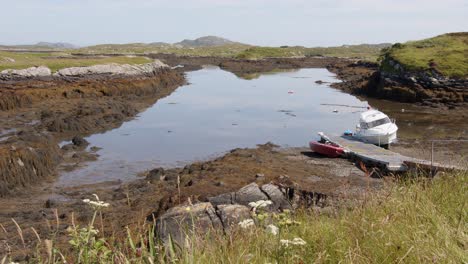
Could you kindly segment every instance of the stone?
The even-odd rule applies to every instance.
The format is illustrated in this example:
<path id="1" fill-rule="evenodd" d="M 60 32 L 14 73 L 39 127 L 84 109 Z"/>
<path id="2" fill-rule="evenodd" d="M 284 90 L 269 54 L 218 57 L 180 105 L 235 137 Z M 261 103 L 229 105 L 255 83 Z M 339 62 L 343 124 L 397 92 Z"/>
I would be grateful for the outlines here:
<path id="1" fill-rule="evenodd" d="M 220 205 L 216 207 L 216 211 L 218 215 L 221 220 L 225 232 L 229 232 L 230 230 L 233 226 L 237 226 L 239 222 L 240 222 L 247 219 L 251 219 L 250 209 L 248 207 L 241 205 Z"/>
<path id="2" fill-rule="evenodd" d="M 279 209 L 284 210 L 286 209 L 290 210 L 294 208 L 292 206 L 285 195 L 280 189 L 277 185 L 270 184 L 266 184 L 262 186 L 261 185 L 261 189 L 268 197 L 273 203 L 269 208 L 271 210 L 275 211 Z"/>
<path id="3" fill-rule="evenodd" d="M 169 236 L 174 241 L 181 246 L 183 246 L 186 239 L 194 234 L 205 234 L 210 230 L 222 230 L 223 226 L 219 217 L 218 217 L 214 208 L 210 203 L 200 203 L 190 206 L 178 206 L 170 209 L 156 220 L 155 236 L 166 243 L 169 241 Z"/>
<path id="4" fill-rule="evenodd" d="M 156 181 L 165 180 L 166 177 L 164 176 L 165 172 L 163 168 L 157 168 L 148 172 L 148 175 L 146 176 L 146 180 L 152 181 Z"/>
<path id="5" fill-rule="evenodd" d="M 83 138 L 79 136 L 74 136 L 76 137 L 73 137 L 72 141 L 73 145 L 74 145 L 78 147 L 85 147 L 90 144 L 89 143 L 89 142 Z"/>
<path id="6" fill-rule="evenodd" d="M 246 206 L 251 202 L 255 202 L 261 200 L 270 200 L 262 191 L 256 183 L 252 183 L 246 186 L 245 186 L 236 192 L 226 193 L 213 197 L 208 198 L 209 202 L 210 202 L 214 205 L 231 204 L 238 204 Z"/>
<path id="7" fill-rule="evenodd" d="M 255 202 L 261 200 L 268 200 L 268 197 L 260 190 L 259 186 L 255 183 L 252 183 L 246 186 L 245 186 L 235 193 L 234 199 L 234 203 L 243 205 L 247 206 L 251 202 Z"/>
<path id="8" fill-rule="evenodd" d="M 208 201 L 214 205 L 215 206 L 222 205 L 233 204 L 233 194 L 235 193 L 226 193 L 213 197 L 208 198 Z"/>

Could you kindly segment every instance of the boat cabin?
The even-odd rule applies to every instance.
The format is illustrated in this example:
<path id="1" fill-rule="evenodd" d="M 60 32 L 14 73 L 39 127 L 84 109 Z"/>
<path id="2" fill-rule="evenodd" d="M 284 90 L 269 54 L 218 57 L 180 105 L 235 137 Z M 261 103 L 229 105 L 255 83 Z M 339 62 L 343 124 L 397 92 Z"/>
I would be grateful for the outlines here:
<path id="1" fill-rule="evenodd" d="M 359 128 L 364 129 L 369 129 L 382 125 L 386 124 L 391 123 L 391 121 L 389 117 L 381 112 L 376 110 L 371 110 L 363 113 L 361 113 L 360 118 Z"/>

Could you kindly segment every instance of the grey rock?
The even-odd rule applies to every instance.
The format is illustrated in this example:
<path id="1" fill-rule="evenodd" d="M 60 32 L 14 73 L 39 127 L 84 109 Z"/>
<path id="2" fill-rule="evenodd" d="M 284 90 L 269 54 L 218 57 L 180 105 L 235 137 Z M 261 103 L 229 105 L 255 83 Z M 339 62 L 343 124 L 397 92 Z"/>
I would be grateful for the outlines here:
<path id="1" fill-rule="evenodd" d="M 221 205 L 233 204 L 233 197 L 235 193 L 226 193 L 213 197 L 208 198 L 208 201 L 214 205 L 216 206 Z"/>
<path id="2" fill-rule="evenodd" d="M 146 178 L 146 180 L 153 181 L 165 180 L 164 174 L 165 172 L 163 168 L 157 168 L 148 172 L 148 174 Z"/>
<path id="3" fill-rule="evenodd" d="M 201 203 L 191 206 L 183 206 L 173 207 L 156 220 L 155 234 L 157 238 L 167 243 L 170 237 L 182 247 L 187 237 L 190 237 L 195 234 L 204 234 L 209 230 L 222 230 L 222 224 L 213 206 L 209 203 Z"/>
<path id="4" fill-rule="evenodd" d="M 260 190 L 259 186 L 255 183 L 252 183 L 246 186 L 245 186 L 235 193 L 234 199 L 234 203 L 243 205 L 247 206 L 251 202 L 255 202 L 261 200 L 268 200 L 268 197 Z"/>
<path id="5" fill-rule="evenodd" d="M 216 207 L 216 211 L 218 215 L 221 220 L 225 232 L 229 232 L 233 226 L 235 226 L 240 222 L 247 219 L 251 219 L 250 209 L 248 207 L 241 205 L 220 205 Z"/>
<path id="6" fill-rule="evenodd" d="M 136 75 L 144 75 L 153 74 L 162 68 L 168 67 L 167 65 L 158 60 L 153 61 L 155 62 L 150 63 L 137 65 L 123 64 L 118 64 L 114 63 L 101 65 L 95 65 L 87 67 L 74 67 L 62 69 L 56 72 L 53 76 L 74 76 L 97 75 L 95 74 L 102 75 L 104 74 L 109 75 L 127 75 L 131 76 Z"/>
<path id="7" fill-rule="evenodd" d="M 270 207 L 269 209 L 275 211 L 279 209 L 283 210 L 286 209 L 290 210 L 293 209 L 292 206 L 285 195 L 280 189 L 277 185 L 270 184 L 266 184 L 262 186 L 261 185 L 261 189 L 268 197 L 273 203 Z"/>
<path id="8" fill-rule="evenodd" d="M 74 145 L 78 147 L 85 147 L 90 144 L 89 143 L 89 142 L 83 138 L 79 136 L 74 136 L 76 137 L 73 137 L 72 141 L 73 145 Z"/>
<path id="9" fill-rule="evenodd" d="M 38 66 L 40 67 L 32 67 L 25 69 L 15 70 L 17 69 L 7 69 L 0 72 L 1 77 L 2 76 L 11 77 L 42 77 L 51 76 L 51 71 L 48 67 L 42 66 Z"/>

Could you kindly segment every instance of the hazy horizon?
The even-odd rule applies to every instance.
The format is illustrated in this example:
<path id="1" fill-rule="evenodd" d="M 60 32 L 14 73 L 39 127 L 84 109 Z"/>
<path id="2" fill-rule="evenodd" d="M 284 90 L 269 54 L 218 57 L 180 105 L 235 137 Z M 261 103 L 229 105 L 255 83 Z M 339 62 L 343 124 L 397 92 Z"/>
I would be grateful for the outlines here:
<path id="1" fill-rule="evenodd" d="M 451 32 L 467 31 L 468 25 L 468 2 L 461 0 L 449 0 L 445 1 L 423 0 L 406 1 L 400 0 L 320 0 L 316 1 L 298 0 L 281 1 L 275 0 L 181 0 L 176 3 L 166 0 L 44 0 L 40 1 L 28 0 L 7 1 L 0 0 L 4 12 L 0 18 L 1 29 L 0 45 L 25 45 L 40 42 L 63 42 L 83 46 L 112 43 L 121 44 L 125 43 L 178 42 L 184 39 L 194 39 L 202 36 L 213 35 L 248 44 L 265 46 L 298 45 L 310 47 L 321 46 L 338 46 L 346 44 L 373 44 L 402 42 L 430 37 Z"/>

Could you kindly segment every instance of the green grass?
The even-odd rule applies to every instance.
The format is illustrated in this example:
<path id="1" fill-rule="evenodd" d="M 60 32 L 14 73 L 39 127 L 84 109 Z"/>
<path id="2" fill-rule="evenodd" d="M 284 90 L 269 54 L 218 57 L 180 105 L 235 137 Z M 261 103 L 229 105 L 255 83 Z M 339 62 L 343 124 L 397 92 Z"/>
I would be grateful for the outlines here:
<path id="1" fill-rule="evenodd" d="M 210 242 L 199 242 L 189 257 L 203 263 L 212 263 L 219 259 L 226 263 L 244 262 L 255 263 L 422 263 L 466 263 L 468 256 L 465 252 L 468 248 L 468 216 L 467 212 L 468 190 L 468 174 L 453 175 L 432 182 L 422 179 L 412 183 L 408 182 L 391 186 L 383 193 L 371 195 L 366 202 L 349 210 L 342 210 L 335 216 L 316 215 L 310 212 L 302 212 L 293 218 L 301 224 L 285 228 L 281 232 L 281 238 L 267 234 L 261 229 L 238 233 L 228 239 L 220 239 Z M 306 241 L 307 245 L 288 248 L 283 248 L 278 245 L 278 239 L 291 239 L 298 236 Z"/>
<path id="2" fill-rule="evenodd" d="M 236 55 L 236 58 L 247 59 L 259 59 L 273 57 L 293 57 L 316 56 L 342 57 L 349 58 L 357 58 L 372 61 L 376 61 L 380 54 L 382 48 L 387 47 L 387 44 L 371 45 L 361 44 L 363 45 L 350 45 L 335 47 L 317 47 L 313 48 L 297 47 L 252 47 Z"/>
<path id="3" fill-rule="evenodd" d="M 87 47 L 73 51 L 74 53 L 95 54 L 137 54 L 160 53 L 173 54 L 181 56 L 205 56 L 228 57 L 232 57 L 251 46 L 240 44 L 235 44 L 212 47 L 180 47 L 173 45 L 164 45 L 164 46 L 140 43 L 134 43 L 132 44 L 106 44 Z"/>
<path id="4" fill-rule="evenodd" d="M 468 77 L 468 33 L 452 33 L 418 41 L 413 41 L 402 44 L 398 44 L 394 45 L 384 53 L 385 57 L 399 62 L 404 67 L 406 71 L 429 71 L 432 67 L 445 76 L 452 77 L 464 78 Z M 384 70 L 392 71 L 385 58 L 382 63 Z"/>
<path id="5" fill-rule="evenodd" d="M 193 235 L 185 244 L 189 246 L 181 250 L 176 244 L 170 243 L 165 246 L 154 242 L 153 229 L 148 223 L 134 230 L 127 230 L 128 237 L 121 239 L 102 236 L 94 231 L 97 227 L 90 224 L 84 228 L 73 228 L 69 239 L 73 245 L 70 250 L 56 247 L 38 246 L 36 262 L 45 263 L 63 263 L 63 258 L 72 263 L 99 263 L 210 263 L 399 263 L 466 263 L 468 259 L 468 212 L 467 208 L 468 194 L 468 174 L 464 172 L 447 174 L 433 180 L 415 177 L 387 183 L 383 190 L 366 193 L 364 200 L 339 207 L 335 212 L 321 214 L 310 211 L 300 211 L 293 215 L 285 213 L 272 218 L 272 223 L 280 227 L 279 235 L 268 234 L 261 224 L 246 230 L 234 229 L 228 236 L 207 231 L 204 235 Z M 280 244 L 281 239 L 292 240 L 294 238 L 302 238 L 307 244 L 285 247 Z"/>
<path id="6" fill-rule="evenodd" d="M 382 48 L 388 46 L 388 44 L 372 45 L 354 45 L 335 47 L 329 47 L 307 48 L 298 46 L 290 47 L 268 47 L 252 46 L 240 44 L 227 45 L 214 47 L 205 47 L 185 48 L 167 45 L 161 46 L 139 43 L 132 44 L 109 44 L 93 46 L 73 51 L 77 53 L 94 54 L 134 54 L 157 53 L 163 53 L 187 56 L 204 56 L 227 57 L 243 59 L 259 59 L 275 57 L 292 57 L 315 56 L 329 56 L 355 58 L 365 59 L 375 61 L 378 57 Z"/>
<path id="7" fill-rule="evenodd" d="M 40 53 L 36 53 L 32 52 L 24 53 L 0 51 L 0 70 L 11 69 L 22 69 L 35 66 L 48 66 L 53 72 L 65 68 L 69 67 L 90 66 L 98 64 L 116 63 L 123 64 L 141 64 L 150 62 L 150 59 L 143 57 L 128 57 L 124 56 L 108 57 L 96 57 L 90 58 L 80 57 L 78 58 L 62 52 Z M 14 59 L 13 63 L 10 59 Z"/>
<path id="8" fill-rule="evenodd" d="M 11 69 L 22 69 L 34 66 L 39 66 L 43 65 L 48 67 L 53 71 L 69 67 L 88 66 L 99 64 L 113 63 L 128 64 L 139 64 L 148 62 L 148 59 L 141 57 L 111 56 L 105 57 L 89 57 L 91 58 L 73 56 L 73 54 L 104 55 L 140 55 L 152 53 L 159 53 L 174 54 L 180 56 L 205 56 L 247 59 L 259 59 L 277 57 L 331 56 L 338 57 L 358 58 L 374 61 L 378 58 L 380 50 L 386 45 L 357 45 L 336 47 L 322 48 L 288 47 L 257 47 L 241 44 L 235 44 L 212 47 L 198 47 L 190 48 L 171 45 L 158 45 L 139 43 L 133 43 L 131 44 L 106 44 L 87 47 L 79 49 L 58 51 L 42 52 L 22 52 L 0 51 L 0 70 Z"/>

